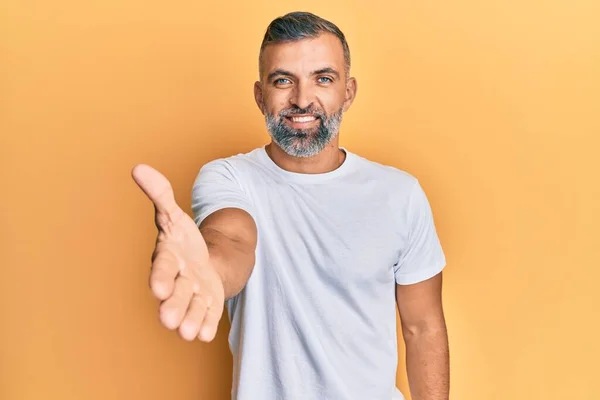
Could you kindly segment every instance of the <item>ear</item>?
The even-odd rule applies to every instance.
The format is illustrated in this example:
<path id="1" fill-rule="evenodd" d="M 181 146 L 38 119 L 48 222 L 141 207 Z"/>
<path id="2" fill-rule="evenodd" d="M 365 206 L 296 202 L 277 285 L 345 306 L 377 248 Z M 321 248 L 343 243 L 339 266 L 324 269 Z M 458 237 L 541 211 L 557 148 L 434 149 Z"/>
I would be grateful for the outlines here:
<path id="1" fill-rule="evenodd" d="M 354 100 L 356 96 L 357 90 L 357 82 L 355 78 L 351 76 L 346 84 L 345 95 L 343 110 L 345 112 L 349 109 Z"/>
<path id="2" fill-rule="evenodd" d="M 263 98 L 263 92 L 261 83 L 257 80 L 254 85 L 254 93 L 255 101 L 260 110 L 263 115 L 265 114 Z"/>

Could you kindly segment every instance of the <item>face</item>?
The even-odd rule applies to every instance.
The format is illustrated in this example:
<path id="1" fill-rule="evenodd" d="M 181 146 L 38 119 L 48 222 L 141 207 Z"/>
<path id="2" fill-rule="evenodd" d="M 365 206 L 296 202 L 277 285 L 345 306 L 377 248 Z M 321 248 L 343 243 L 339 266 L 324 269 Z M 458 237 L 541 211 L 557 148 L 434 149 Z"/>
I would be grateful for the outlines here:
<path id="1" fill-rule="evenodd" d="M 346 76 L 343 48 L 339 39 L 334 34 L 324 33 L 317 37 L 292 42 L 267 45 L 263 52 L 261 81 L 255 84 L 254 89 L 256 102 L 265 117 L 268 132 L 276 144 L 289 155 L 296 157 L 310 157 L 316 155 L 338 135 L 343 113 L 350 107 L 356 92 L 356 80 Z"/>

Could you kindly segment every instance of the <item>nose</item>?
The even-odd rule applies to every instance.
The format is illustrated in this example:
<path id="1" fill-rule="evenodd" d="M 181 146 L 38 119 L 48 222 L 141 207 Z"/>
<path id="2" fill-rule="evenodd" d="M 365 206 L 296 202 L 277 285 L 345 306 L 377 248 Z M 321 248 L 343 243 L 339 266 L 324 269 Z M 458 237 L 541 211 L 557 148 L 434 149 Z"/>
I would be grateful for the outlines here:
<path id="1" fill-rule="evenodd" d="M 294 88 L 291 94 L 290 101 L 291 105 L 303 109 L 308 108 L 312 104 L 314 99 L 313 96 L 314 96 L 311 89 L 305 85 L 297 84 Z"/>

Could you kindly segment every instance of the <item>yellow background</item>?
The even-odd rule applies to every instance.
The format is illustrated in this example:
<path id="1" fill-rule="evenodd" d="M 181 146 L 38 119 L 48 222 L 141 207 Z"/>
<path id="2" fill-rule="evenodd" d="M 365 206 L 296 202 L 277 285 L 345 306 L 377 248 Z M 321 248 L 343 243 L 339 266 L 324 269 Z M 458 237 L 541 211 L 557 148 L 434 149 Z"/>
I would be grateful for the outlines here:
<path id="1" fill-rule="evenodd" d="M 258 49 L 266 26 L 274 18 L 296 8 L 298 2 L 104 1 L 41 2 L 6 0 L 0 5 L 0 157 L 1 161 L 0 398 L 8 400 L 49 399 L 228 399 L 231 379 L 231 361 L 226 340 L 226 317 L 214 344 L 188 343 L 158 324 L 156 301 L 149 294 L 147 279 L 155 234 L 152 206 L 130 179 L 130 169 L 139 161 L 155 166 L 171 179 L 180 205 L 189 211 L 191 185 L 201 165 L 209 160 L 253 149 L 267 141 L 263 120 L 253 101 L 252 86 L 256 78 Z M 336 22 L 347 35 L 353 58 L 352 72 L 359 82 L 358 96 L 342 125 L 341 144 L 370 159 L 405 169 L 420 179 L 429 196 L 448 261 L 444 298 L 451 345 L 452 400 L 600 400 L 599 251 L 600 3 L 596 0 L 510 1 L 304 1 L 301 7 Z M 403 361 L 398 369 L 398 385 L 408 394 Z"/>

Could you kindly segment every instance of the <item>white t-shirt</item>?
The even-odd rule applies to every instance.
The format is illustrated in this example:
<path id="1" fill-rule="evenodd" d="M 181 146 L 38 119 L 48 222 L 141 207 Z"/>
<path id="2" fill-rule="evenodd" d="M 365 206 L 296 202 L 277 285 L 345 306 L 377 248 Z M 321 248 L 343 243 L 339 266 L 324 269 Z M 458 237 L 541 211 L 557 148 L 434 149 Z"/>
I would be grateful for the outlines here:
<path id="1" fill-rule="evenodd" d="M 197 224 L 218 209 L 233 207 L 245 210 L 254 218 L 258 228 L 258 240 L 255 267 L 244 289 L 226 304 L 231 324 L 229 343 L 234 362 L 232 400 L 393 400 L 404 398 L 396 387 L 397 347 L 395 284 L 411 284 L 433 277 L 444 268 L 446 260 L 437 235 L 429 203 L 417 179 L 411 175 L 396 168 L 375 163 L 342 148 L 347 155 L 343 164 L 334 171 L 320 174 L 299 174 L 280 169 L 269 157 L 263 146 L 250 152 L 212 161 L 202 167 L 194 184 L 192 199 L 193 218 Z"/>

